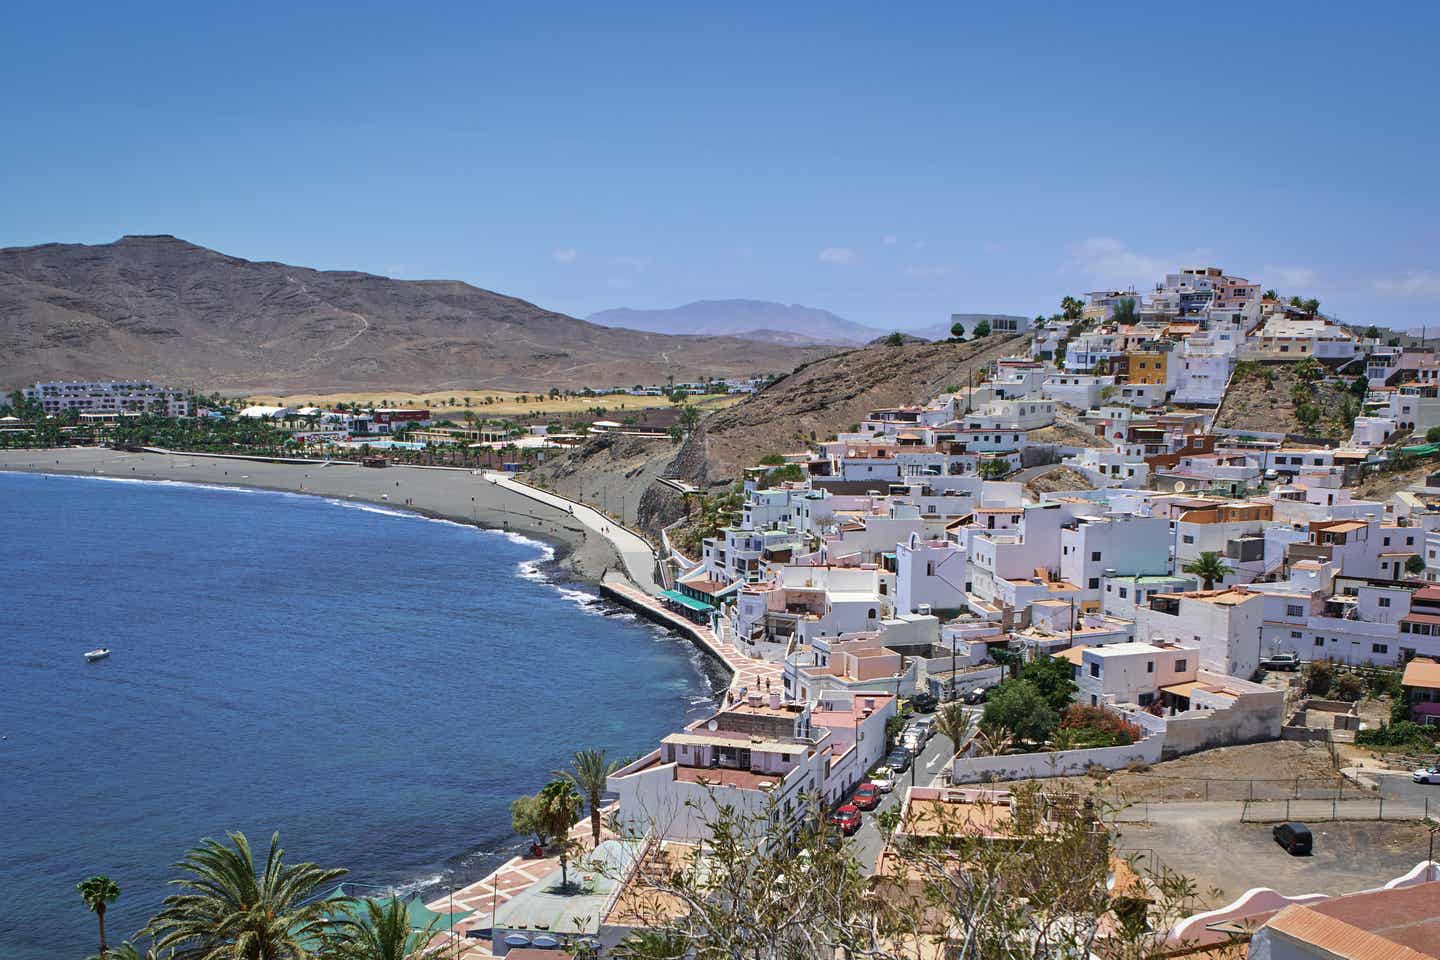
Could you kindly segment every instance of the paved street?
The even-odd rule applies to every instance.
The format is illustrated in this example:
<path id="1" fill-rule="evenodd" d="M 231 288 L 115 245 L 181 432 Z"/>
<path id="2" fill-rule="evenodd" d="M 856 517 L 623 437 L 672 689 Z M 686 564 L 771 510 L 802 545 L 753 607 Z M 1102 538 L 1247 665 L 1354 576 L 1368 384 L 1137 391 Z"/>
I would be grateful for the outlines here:
<path id="1" fill-rule="evenodd" d="M 848 841 L 857 859 L 867 873 L 872 871 L 885 844 L 876 822 L 877 813 L 898 807 L 906 789 L 911 785 L 912 772 L 908 771 L 899 780 L 894 791 L 886 795 L 877 810 L 864 812 L 861 829 Z M 954 748 L 949 739 L 937 733 L 926 746 L 920 757 L 912 767 L 915 786 L 933 786 L 941 780 L 941 774 L 948 760 L 953 756 Z"/>

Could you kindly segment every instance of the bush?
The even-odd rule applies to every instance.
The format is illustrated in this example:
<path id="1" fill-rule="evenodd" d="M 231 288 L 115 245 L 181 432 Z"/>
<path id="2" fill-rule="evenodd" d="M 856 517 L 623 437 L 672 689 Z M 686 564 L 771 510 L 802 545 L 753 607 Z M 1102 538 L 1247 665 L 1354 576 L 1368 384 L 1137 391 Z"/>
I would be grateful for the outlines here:
<path id="1" fill-rule="evenodd" d="M 1366 689 L 1366 683 L 1363 677 L 1356 673 L 1348 672 L 1335 677 L 1328 694 L 1335 699 L 1351 701 L 1357 701 L 1364 696 Z"/>
<path id="2" fill-rule="evenodd" d="M 1305 671 L 1305 687 L 1306 693 L 1314 695 L 1327 695 L 1334 680 L 1334 670 L 1332 664 L 1326 660 L 1312 660 L 1308 665 Z"/>
<path id="3" fill-rule="evenodd" d="M 988 727 L 1000 727 L 1008 731 L 1018 739 L 1039 742 L 1047 741 L 1057 726 L 1057 716 L 1035 686 L 1023 680 L 1011 680 L 1003 683 L 991 694 L 983 712 L 982 724 Z"/>
<path id="4" fill-rule="evenodd" d="M 1399 748 L 1421 751 L 1428 751 L 1434 747 L 1434 728 L 1428 727 L 1407 720 L 1383 725 L 1379 728 L 1372 730 L 1361 730 L 1356 735 L 1355 741 L 1357 745 L 1362 746 L 1394 749 Z"/>
<path id="5" fill-rule="evenodd" d="M 1403 695 L 1400 672 L 1396 670 L 1380 670 L 1367 675 L 1368 696 L 1372 698 L 1387 696 L 1400 699 Z"/>
<path id="6" fill-rule="evenodd" d="M 1100 707 L 1073 705 L 1066 709 L 1060 723 L 1060 729 L 1069 731 L 1076 749 L 1129 745 L 1142 738 L 1144 731 L 1118 714 Z"/>

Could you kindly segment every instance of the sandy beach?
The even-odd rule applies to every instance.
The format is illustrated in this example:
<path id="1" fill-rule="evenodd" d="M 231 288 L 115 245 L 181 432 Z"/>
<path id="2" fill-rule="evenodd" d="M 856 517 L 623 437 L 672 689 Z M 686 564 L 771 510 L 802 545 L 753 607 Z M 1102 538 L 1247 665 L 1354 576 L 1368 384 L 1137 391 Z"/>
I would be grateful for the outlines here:
<path id="1" fill-rule="evenodd" d="M 0 470 L 236 486 L 367 502 L 496 529 L 509 530 L 553 545 L 559 566 L 582 579 L 599 581 L 606 570 L 619 566 L 619 555 L 605 537 L 592 531 L 565 510 L 495 484 L 468 471 L 400 466 L 377 469 L 345 464 L 281 463 L 181 454 L 134 453 L 104 448 L 64 448 L 44 450 L 0 450 Z"/>

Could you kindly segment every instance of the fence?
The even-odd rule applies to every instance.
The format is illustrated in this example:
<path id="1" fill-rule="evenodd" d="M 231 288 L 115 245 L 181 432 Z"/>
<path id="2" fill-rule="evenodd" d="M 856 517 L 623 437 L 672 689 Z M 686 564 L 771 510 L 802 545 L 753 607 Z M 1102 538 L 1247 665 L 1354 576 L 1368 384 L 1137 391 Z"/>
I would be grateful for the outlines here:
<path id="1" fill-rule="evenodd" d="M 1333 797 L 1329 800 L 1299 799 L 1246 801 L 1242 808 L 1241 821 L 1258 823 L 1291 821 L 1320 822 L 1340 820 L 1419 820 L 1429 817 L 1430 800 L 1426 799 L 1422 805 L 1391 800 L 1388 805 L 1384 797 L 1355 797 L 1342 800 Z"/>
<path id="2" fill-rule="evenodd" d="M 1253 778 L 1203 778 L 1169 777 L 1161 775 L 1132 773 L 1125 775 L 1125 782 L 1114 784 L 1107 792 L 1113 794 L 1114 803 L 1141 801 L 1152 802 L 1173 800 L 1186 801 L 1236 801 L 1306 799 L 1320 800 L 1358 798 L 1369 794 L 1340 775 L 1323 777 Z"/>

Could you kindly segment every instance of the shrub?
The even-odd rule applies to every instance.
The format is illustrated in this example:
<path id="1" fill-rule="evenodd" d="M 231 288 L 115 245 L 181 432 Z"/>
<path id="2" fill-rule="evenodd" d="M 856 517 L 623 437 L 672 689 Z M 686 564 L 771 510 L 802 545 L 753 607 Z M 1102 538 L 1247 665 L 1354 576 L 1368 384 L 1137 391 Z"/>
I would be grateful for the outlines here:
<path id="1" fill-rule="evenodd" d="M 775 453 L 764 455 L 757 463 L 762 466 L 781 466 L 786 462 L 781 454 Z"/>
<path id="2" fill-rule="evenodd" d="M 1327 660 L 1311 660 L 1305 671 L 1305 689 L 1308 694 L 1323 695 L 1329 692 L 1334 679 L 1334 670 L 1332 664 Z"/>
<path id="3" fill-rule="evenodd" d="M 1400 672 L 1396 670 L 1380 670 L 1370 674 L 1367 678 L 1368 694 L 1372 699 L 1387 696 L 1400 699 L 1403 695 Z"/>
<path id="4" fill-rule="evenodd" d="M 1105 780 L 1109 775 L 1110 771 L 1100 763 L 1093 763 L 1088 764 L 1085 771 L 1086 775 L 1096 780 Z"/>
<path id="5" fill-rule="evenodd" d="M 1129 745 L 1143 737 L 1143 730 L 1120 715 L 1102 708 L 1083 705 L 1073 705 L 1066 709 L 1060 723 L 1060 729 L 1070 732 L 1076 748 L 1090 748 Z"/>
<path id="6" fill-rule="evenodd" d="M 1361 675 L 1351 672 L 1338 675 L 1334 680 L 1330 689 L 1330 697 L 1337 699 L 1351 701 L 1359 700 L 1365 695 L 1366 683 Z"/>
<path id="7" fill-rule="evenodd" d="M 1151 768 L 1150 764 L 1140 759 L 1136 759 L 1129 762 L 1126 767 L 1127 771 L 1133 773 L 1140 773 L 1149 772 Z"/>
<path id="8" fill-rule="evenodd" d="M 1022 680 L 1011 680 L 1003 683 L 992 693 L 984 709 L 982 723 L 987 726 L 1004 728 L 1018 739 L 1039 742 L 1045 742 L 1057 726 L 1056 714 L 1033 684 Z"/>
<path id="9" fill-rule="evenodd" d="M 1434 729 L 1406 720 L 1383 725 L 1377 729 L 1360 731 L 1356 734 L 1355 743 L 1360 746 L 1387 748 L 1401 748 L 1415 750 L 1430 750 L 1434 745 Z"/>

